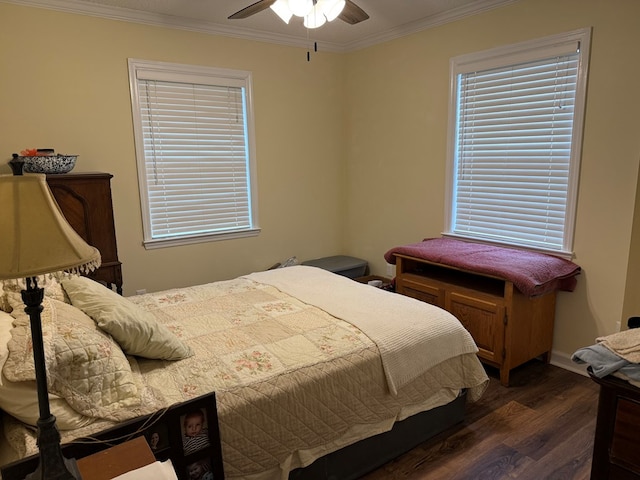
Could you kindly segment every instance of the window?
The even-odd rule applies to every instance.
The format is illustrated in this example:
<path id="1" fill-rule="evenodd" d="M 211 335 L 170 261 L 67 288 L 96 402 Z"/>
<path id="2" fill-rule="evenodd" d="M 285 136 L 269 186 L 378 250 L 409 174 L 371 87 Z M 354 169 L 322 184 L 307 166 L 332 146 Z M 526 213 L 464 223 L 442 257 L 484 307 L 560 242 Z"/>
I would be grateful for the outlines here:
<path id="1" fill-rule="evenodd" d="M 451 100 L 449 133 L 447 210 L 445 234 L 475 240 L 523 247 L 565 255 L 571 254 L 582 138 L 582 128 L 589 52 L 590 28 L 503 48 L 457 57 L 451 60 Z"/>
<path id="2" fill-rule="evenodd" d="M 251 103 L 251 76 L 248 72 L 135 60 L 129 59 L 129 70 L 145 248 L 152 248 L 253 235 L 259 232 L 256 215 L 255 168 L 253 141 L 253 119 Z"/>

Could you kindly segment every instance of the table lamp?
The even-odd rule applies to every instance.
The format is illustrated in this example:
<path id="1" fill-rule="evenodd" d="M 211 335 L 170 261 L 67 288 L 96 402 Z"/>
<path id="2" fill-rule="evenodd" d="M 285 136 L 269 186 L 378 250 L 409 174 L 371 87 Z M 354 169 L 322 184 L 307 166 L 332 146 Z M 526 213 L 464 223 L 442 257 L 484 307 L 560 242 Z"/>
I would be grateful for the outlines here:
<path id="1" fill-rule="evenodd" d="M 48 396 L 47 376 L 41 323 L 42 301 L 44 297 L 44 289 L 38 286 L 38 277 L 60 272 L 73 273 L 86 273 L 100 266 L 100 252 L 87 244 L 67 222 L 49 189 L 44 174 L 32 174 L 22 175 L 22 164 L 16 165 L 12 163 L 13 175 L 0 175 L 0 203 L 3 207 L 3 213 L 0 217 L 0 280 L 15 279 L 24 279 L 25 288 L 21 292 L 30 320 L 39 409 L 37 442 L 39 451 L 39 466 L 26 479 L 64 480 L 81 478 L 74 461 L 63 456 L 55 416 L 51 414 Z"/>

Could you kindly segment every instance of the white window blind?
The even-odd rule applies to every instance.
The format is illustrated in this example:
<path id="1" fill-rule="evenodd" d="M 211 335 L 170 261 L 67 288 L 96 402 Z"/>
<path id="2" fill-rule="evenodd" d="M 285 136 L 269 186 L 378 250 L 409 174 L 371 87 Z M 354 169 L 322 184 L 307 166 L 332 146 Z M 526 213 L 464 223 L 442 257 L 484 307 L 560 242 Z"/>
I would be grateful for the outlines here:
<path id="1" fill-rule="evenodd" d="M 252 203 L 250 144 L 248 136 L 247 91 L 244 82 L 218 75 L 206 76 L 199 71 L 191 74 L 169 72 L 140 67 L 134 72 L 135 87 L 139 126 L 137 138 L 139 175 L 145 216 L 145 245 L 188 240 L 194 241 L 255 231 L 254 210 Z"/>
<path id="2" fill-rule="evenodd" d="M 527 51 L 524 57 L 520 52 L 510 58 L 498 57 L 506 65 L 496 66 L 496 58 L 478 60 L 475 67 L 489 64 L 490 68 L 473 69 L 473 62 L 468 63 L 455 74 L 456 109 L 455 116 L 451 210 L 449 233 L 462 237 L 560 252 L 568 251 L 572 240 L 574 197 L 581 131 L 576 131 L 576 112 L 582 112 L 579 77 L 582 59 L 578 40 L 572 39 L 564 44 Z"/>

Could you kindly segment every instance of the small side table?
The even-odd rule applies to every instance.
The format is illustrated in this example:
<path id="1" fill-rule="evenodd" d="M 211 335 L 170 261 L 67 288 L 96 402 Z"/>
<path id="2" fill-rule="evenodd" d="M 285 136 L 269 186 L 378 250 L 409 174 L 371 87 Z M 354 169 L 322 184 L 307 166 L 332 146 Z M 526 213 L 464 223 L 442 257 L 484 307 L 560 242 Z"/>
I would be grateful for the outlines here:
<path id="1" fill-rule="evenodd" d="M 592 461 L 591 480 L 640 480 L 640 460 L 638 456 L 640 445 L 640 432 L 638 428 L 640 421 L 640 389 L 618 378 L 611 376 L 600 378 L 595 377 L 588 368 L 589 374 L 594 381 L 600 385 L 599 399 Z"/>
<path id="2" fill-rule="evenodd" d="M 150 464 L 156 461 L 156 460 L 144 436 L 140 436 L 131 440 L 77 460 L 77 465 L 83 480 L 110 480 L 115 477 Z"/>

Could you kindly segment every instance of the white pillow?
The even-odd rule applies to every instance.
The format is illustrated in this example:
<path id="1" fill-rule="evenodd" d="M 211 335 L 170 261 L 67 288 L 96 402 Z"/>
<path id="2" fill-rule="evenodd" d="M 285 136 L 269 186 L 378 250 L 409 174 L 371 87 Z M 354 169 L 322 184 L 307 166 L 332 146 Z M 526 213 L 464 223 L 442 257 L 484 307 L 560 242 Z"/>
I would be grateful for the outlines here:
<path id="1" fill-rule="evenodd" d="M 36 426 L 39 418 L 39 407 L 37 389 L 35 381 L 13 382 L 8 381 L 3 375 L 0 375 L 2 383 L 0 387 L 0 408 L 20 421 L 29 425 Z M 61 430 L 70 430 L 79 428 L 93 423 L 95 419 L 81 414 L 72 409 L 66 400 L 54 394 L 49 393 L 50 412 L 56 417 L 56 425 Z"/>
<path id="2" fill-rule="evenodd" d="M 100 328 L 112 335 L 126 353 L 152 359 L 177 360 L 183 359 L 194 355 L 192 349 L 182 341 L 164 325 L 157 322 L 153 314 L 145 310 L 99 283 L 84 277 L 77 276 L 62 280 L 62 285 L 73 305 L 81 310 L 94 320 Z"/>

